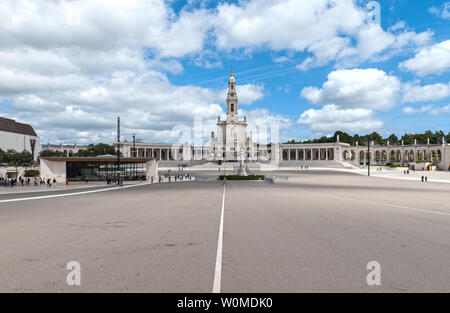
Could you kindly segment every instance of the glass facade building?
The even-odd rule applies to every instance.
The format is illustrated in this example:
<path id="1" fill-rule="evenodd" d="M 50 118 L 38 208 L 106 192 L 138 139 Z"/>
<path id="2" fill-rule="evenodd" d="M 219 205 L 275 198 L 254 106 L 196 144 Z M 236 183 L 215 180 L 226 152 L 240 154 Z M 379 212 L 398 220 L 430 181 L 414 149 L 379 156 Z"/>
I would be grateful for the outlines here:
<path id="1" fill-rule="evenodd" d="M 86 162 L 68 161 L 66 166 L 66 177 L 71 181 L 82 181 L 86 180 L 93 181 L 105 181 L 117 177 L 117 162 Z M 120 175 L 123 180 L 137 180 L 138 176 L 142 180 L 146 179 L 145 175 L 146 171 L 145 163 L 122 163 L 120 166 Z"/>

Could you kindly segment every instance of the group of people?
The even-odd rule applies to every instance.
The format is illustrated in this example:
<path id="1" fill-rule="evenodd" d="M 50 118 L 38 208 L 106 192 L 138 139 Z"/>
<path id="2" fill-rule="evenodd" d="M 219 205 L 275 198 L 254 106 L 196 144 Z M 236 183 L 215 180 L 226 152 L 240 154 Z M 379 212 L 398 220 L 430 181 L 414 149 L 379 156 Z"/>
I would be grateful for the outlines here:
<path id="1" fill-rule="evenodd" d="M 163 175 L 158 177 L 158 183 L 162 183 L 164 178 L 168 180 L 168 182 L 172 182 L 172 177 L 176 183 L 176 181 L 191 180 L 192 178 L 191 174 L 185 173 L 187 174 L 183 174 L 171 175 L 171 172 L 169 171 Z M 151 183 L 153 183 L 154 179 L 152 175 L 151 179 Z"/>
<path id="2" fill-rule="evenodd" d="M 23 188 L 24 185 L 30 185 L 31 181 L 32 180 L 28 177 L 29 178 L 24 178 L 20 176 L 18 179 L 5 178 L 1 177 L 0 176 L 0 181 L 2 185 L 6 186 L 10 186 L 12 187 L 16 186 L 20 184 Z"/>
<path id="3" fill-rule="evenodd" d="M 409 168 L 408 170 L 404 170 L 404 175 L 409 175 L 410 173 Z"/>
<path id="4" fill-rule="evenodd" d="M 307 170 L 309 169 L 309 166 L 307 165 L 303 166 L 302 164 L 301 169 L 302 170 L 304 169 Z"/>
<path id="5" fill-rule="evenodd" d="M 32 181 L 30 177 L 25 178 L 21 176 L 18 177 L 20 178 L 8 178 L 0 177 L 0 185 L 2 185 L 5 187 L 12 187 L 17 186 L 20 184 L 22 187 L 31 185 L 31 181 Z M 41 186 L 56 187 L 56 180 L 54 177 L 52 181 L 49 177 L 46 181 L 44 178 L 39 178 L 39 179 L 35 177 L 33 180 L 33 183 L 35 187 Z"/>

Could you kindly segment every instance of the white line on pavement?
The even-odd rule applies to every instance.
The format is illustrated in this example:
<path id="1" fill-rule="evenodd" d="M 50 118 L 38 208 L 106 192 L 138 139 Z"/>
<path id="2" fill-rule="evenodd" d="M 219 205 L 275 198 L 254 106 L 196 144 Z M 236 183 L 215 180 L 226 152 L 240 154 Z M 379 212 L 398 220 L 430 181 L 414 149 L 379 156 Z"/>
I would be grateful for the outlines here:
<path id="1" fill-rule="evenodd" d="M 216 260 L 215 271 L 213 289 L 213 293 L 220 293 L 221 283 L 222 260 L 223 235 L 223 225 L 224 215 L 225 193 L 225 184 L 224 186 L 222 204 L 220 221 L 219 232 L 217 250 Z"/>
<path id="2" fill-rule="evenodd" d="M 325 197 L 337 199 L 342 200 L 349 200 L 357 202 L 365 203 L 380 206 L 384 206 L 397 208 L 410 210 L 419 212 L 424 213 L 434 214 L 441 215 L 450 216 L 450 213 L 446 212 L 431 210 L 411 207 L 399 205 L 387 203 L 378 202 L 358 199 L 345 197 L 346 198 L 336 196 L 320 194 L 315 192 L 311 192 L 309 191 L 307 192 L 311 193 Z"/>
<path id="3" fill-rule="evenodd" d="M 348 201 L 348 199 L 359 202 L 371 204 L 383 206 L 387 206 L 397 208 L 406 209 L 420 212 L 424 213 L 428 213 L 433 214 L 450 216 L 450 213 L 432 210 L 416 208 L 399 205 L 391 204 L 387 203 L 383 203 L 371 201 L 355 199 L 346 198 Z"/>
<path id="4" fill-rule="evenodd" d="M 35 200 L 52 198 L 68 196 L 72 196 L 86 194 L 102 192 L 110 191 L 134 187 L 147 185 L 152 183 L 140 183 L 142 184 L 128 185 L 121 187 L 115 187 L 109 188 L 99 189 L 88 191 L 77 192 L 60 194 L 54 195 L 41 196 L 31 197 L 20 198 L 10 199 L 0 200 L 0 203 L 15 202 L 24 201 Z"/>

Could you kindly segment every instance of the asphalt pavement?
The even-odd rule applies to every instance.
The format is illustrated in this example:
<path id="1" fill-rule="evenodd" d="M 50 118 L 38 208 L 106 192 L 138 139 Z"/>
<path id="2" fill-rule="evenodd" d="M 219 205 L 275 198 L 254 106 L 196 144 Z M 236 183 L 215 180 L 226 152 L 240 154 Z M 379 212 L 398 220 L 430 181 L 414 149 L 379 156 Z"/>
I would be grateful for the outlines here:
<path id="1" fill-rule="evenodd" d="M 66 191 L 69 195 L 58 192 L 8 195 L 0 195 L 0 292 L 212 292 L 214 281 L 220 278 L 220 292 L 450 292 L 450 186 L 446 184 L 395 180 L 326 171 L 304 171 L 299 173 L 277 173 L 290 176 L 288 181 L 272 184 L 261 182 L 229 181 L 225 187 L 220 183 L 187 182 L 145 185 L 110 190 L 94 189 Z M 81 286 L 68 286 L 66 282 L 66 264 L 75 260 L 81 265 Z M 381 269 L 381 286 L 369 286 L 366 281 L 367 263 L 377 261 Z M 223 208 L 223 241 L 218 240 Z M 222 257 L 217 259 L 218 248 Z"/>

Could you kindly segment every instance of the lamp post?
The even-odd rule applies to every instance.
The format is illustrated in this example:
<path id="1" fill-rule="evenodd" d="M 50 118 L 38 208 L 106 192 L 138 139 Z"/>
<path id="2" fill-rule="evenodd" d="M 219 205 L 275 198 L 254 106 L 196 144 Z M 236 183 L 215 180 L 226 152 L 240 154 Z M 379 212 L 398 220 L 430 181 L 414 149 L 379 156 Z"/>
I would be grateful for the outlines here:
<path id="1" fill-rule="evenodd" d="M 367 153 L 368 167 L 368 176 L 370 176 L 370 163 L 371 159 L 370 150 L 370 138 L 371 140 L 370 136 L 368 136 L 367 141 L 367 145 L 368 149 Z"/>
<path id="2" fill-rule="evenodd" d="M 135 147 L 136 141 L 136 137 L 134 133 L 133 135 L 133 156 L 134 158 L 134 153 L 136 153 L 136 157 L 138 157 L 138 154 Z M 133 172 L 132 176 L 134 177 L 138 176 L 136 174 L 136 167 L 134 162 L 133 164 Z M 132 179 L 133 181 L 133 178 Z"/>
<path id="3" fill-rule="evenodd" d="M 32 152 L 32 158 L 33 166 L 33 170 L 35 170 L 35 166 L 34 155 L 36 140 L 34 139 L 30 139 L 30 144 Z"/>
<path id="4" fill-rule="evenodd" d="M 120 184 L 120 117 L 118 117 L 117 120 L 117 180 L 118 178 L 117 184 Z"/>

